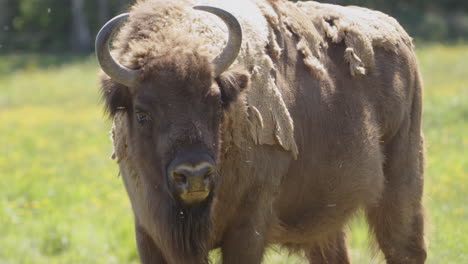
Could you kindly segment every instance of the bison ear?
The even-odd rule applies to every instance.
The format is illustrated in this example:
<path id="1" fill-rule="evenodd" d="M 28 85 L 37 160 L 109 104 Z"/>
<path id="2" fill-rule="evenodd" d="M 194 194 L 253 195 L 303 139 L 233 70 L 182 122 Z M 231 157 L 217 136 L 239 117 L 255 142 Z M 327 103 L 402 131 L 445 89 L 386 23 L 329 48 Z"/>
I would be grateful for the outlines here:
<path id="1" fill-rule="evenodd" d="M 101 73 L 101 92 L 102 98 L 105 102 L 105 110 L 111 117 L 115 115 L 116 112 L 120 110 L 131 109 L 131 96 L 128 88 L 124 85 L 115 82 L 106 75 Z"/>
<path id="2" fill-rule="evenodd" d="M 220 88 L 221 94 L 222 103 L 224 108 L 228 108 L 231 103 L 236 100 L 241 92 L 245 90 L 249 86 L 250 80 L 250 74 L 245 71 L 238 71 L 234 70 L 232 71 L 224 72 L 216 78 L 216 80 Z"/>

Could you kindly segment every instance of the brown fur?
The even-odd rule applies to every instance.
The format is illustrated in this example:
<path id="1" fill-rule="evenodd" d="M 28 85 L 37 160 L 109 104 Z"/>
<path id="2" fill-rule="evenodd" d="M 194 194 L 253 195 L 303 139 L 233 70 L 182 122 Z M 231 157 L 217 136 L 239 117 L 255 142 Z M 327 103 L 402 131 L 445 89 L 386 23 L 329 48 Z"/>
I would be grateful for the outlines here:
<path id="1" fill-rule="evenodd" d="M 306 7 L 279 0 L 245 1 L 256 6 L 260 16 L 256 27 L 240 14 L 236 14 L 245 29 L 244 43 L 235 70 L 230 70 L 215 78 L 210 61 L 223 44 L 225 33 L 217 28 L 220 19 L 199 18 L 200 12 L 189 9 L 195 1 L 140 0 L 131 10 L 130 19 L 115 39 L 116 57 L 128 67 L 140 68 L 144 71 L 138 87 L 125 87 L 102 75 L 102 90 L 107 109 L 114 118 L 114 145 L 124 182 L 134 210 L 137 242 L 142 263 L 206 263 L 209 249 L 221 247 L 223 263 L 260 263 L 265 249 L 269 244 L 276 243 L 291 249 L 302 249 L 311 263 L 349 263 L 345 242 L 344 225 L 358 208 L 364 208 L 371 228 L 388 263 L 424 263 L 426 257 L 421 199 L 423 182 L 423 143 L 421 131 L 421 83 L 410 39 L 397 23 L 385 16 L 365 9 L 334 7 L 330 5 L 311 4 Z M 212 156 L 218 168 L 215 190 L 201 206 L 185 207 L 173 195 L 165 173 L 166 165 L 177 155 L 191 148 L 200 149 Z M 135 109 L 142 109 L 150 114 L 153 122 L 140 124 L 135 121 Z M 360 28 L 355 18 L 363 14 L 376 17 L 375 23 Z M 393 34 L 378 34 L 369 29 L 381 25 L 383 21 L 391 21 L 383 29 Z M 326 28 L 334 20 L 335 29 Z M 262 43 L 262 50 L 251 50 Z"/>

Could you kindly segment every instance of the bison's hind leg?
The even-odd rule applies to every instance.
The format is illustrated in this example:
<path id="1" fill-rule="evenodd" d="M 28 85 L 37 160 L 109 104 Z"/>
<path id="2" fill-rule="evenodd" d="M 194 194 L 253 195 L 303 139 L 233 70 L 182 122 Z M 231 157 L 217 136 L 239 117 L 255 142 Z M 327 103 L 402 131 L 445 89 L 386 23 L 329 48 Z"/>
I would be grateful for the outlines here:
<path id="1" fill-rule="evenodd" d="M 346 235 L 344 231 L 340 231 L 335 235 L 330 237 L 330 239 L 323 243 L 316 244 L 309 248 L 305 250 L 306 256 L 310 264 L 348 264 L 350 263 L 347 250 L 346 245 L 345 239 Z"/>
<path id="2" fill-rule="evenodd" d="M 367 216 L 371 229 L 374 233 L 378 242 L 380 248 L 383 252 L 388 264 L 421 264 L 425 262 L 426 256 L 426 250 L 424 238 L 424 221 L 422 203 L 423 181 L 423 142 L 418 122 L 408 122 L 392 140 L 386 144 L 385 149 L 386 160 L 384 168 L 384 173 L 386 181 L 381 200 L 378 203 L 367 208 Z"/>

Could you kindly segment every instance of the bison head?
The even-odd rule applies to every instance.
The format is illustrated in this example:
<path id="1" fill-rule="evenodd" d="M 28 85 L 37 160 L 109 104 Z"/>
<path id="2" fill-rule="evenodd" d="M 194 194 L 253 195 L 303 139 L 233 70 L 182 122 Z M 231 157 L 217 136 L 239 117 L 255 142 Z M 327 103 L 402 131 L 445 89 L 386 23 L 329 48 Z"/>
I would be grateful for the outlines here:
<path id="1" fill-rule="evenodd" d="M 241 27 L 233 15 L 221 9 L 205 6 L 198 6 L 194 8 L 215 14 L 225 22 L 229 29 L 229 40 L 223 51 L 212 62 L 195 50 L 166 56 L 160 56 L 154 61 L 148 62 L 152 67 L 149 73 L 139 69 L 130 69 L 122 65 L 113 58 L 109 50 L 110 39 L 117 26 L 128 14 L 118 16 L 108 22 L 100 31 L 96 40 L 97 57 L 102 69 L 107 75 L 103 78 L 102 87 L 107 109 L 112 116 L 120 109 L 126 111 L 128 120 L 128 148 L 136 163 L 137 169 L 144 182 L 153 186 L 164 185 L 170 196 L 183 205 L 189 207 L 196 206 L 210 198 L 218 180 L 217 167 L 220 145 L 220 136 L 223 113 L 229 106 L 248 85 L 249 75 L 241 71 L 226 71 L 236 58 L 240 50 L 242 35 Z"/>

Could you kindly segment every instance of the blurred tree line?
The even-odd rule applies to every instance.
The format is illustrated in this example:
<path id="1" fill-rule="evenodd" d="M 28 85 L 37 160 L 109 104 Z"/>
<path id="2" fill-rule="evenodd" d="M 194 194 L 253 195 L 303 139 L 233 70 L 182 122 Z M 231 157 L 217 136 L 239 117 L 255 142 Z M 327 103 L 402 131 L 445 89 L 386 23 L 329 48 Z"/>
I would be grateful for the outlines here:
<path id="1" fill-rule="evenodd" d="M 92 50 L 94 37 L 101 26 L 111 17 L 125 10 L 135 0 L 0 0 L 0 52 L 19 51 L 65 51 L 84 52 Z M 382 11 L 395 17 L 406 29 L 414 37 L 425 40 L 446 41 L 468 38 L 468 0 L 379 0 L 321 0 L 325 2 L 346 5 L 359 5 Z"/>
<path id="2" fill-rule="evenodd" d="M 135 0 L 0 0 L 0 52 L 29 50 L 27 51 L 65 51 L 84 52 L 93 50 L 94 37 L 101 26 L 110 18 L 115 15 L 124 11 Z"/>

